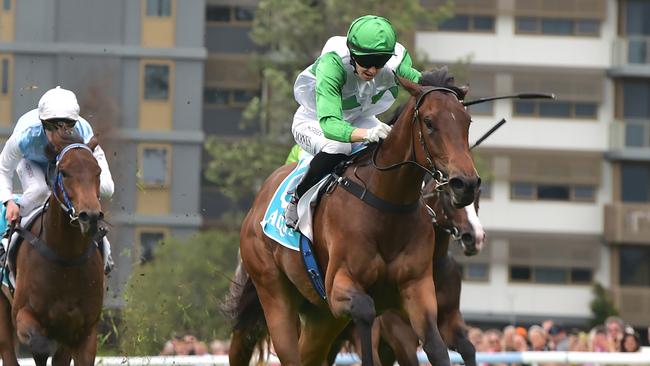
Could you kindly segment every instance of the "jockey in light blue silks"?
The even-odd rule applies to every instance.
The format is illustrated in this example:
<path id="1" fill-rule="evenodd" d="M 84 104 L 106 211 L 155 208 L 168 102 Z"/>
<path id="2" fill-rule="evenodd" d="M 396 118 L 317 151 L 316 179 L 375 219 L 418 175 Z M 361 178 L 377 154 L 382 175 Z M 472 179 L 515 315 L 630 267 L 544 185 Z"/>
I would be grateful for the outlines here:
<path id="1" fill-rule="evenodd" d="M 412 59 L 404 46 L 397 42 L 397 35 L 390 22 L 385 18 L 373 15 L 367 15 L 354 20 L 351 24 L 346 37 L 332 37 L 326 43 L 319 58 L 299 75 L 294 85 L 294 96 L 300 106 L 294 116 L 292 132 L 298 145 L 314 157 L 307 172 L 295 191 L 285 213 L 286 225 L 295 229 L 298 220 L 297 201 L 304 193 L 351 153 L 355 146 L 364 142 L 376 142 L 387 137 L 391 127 L 378 120 L 375 116 L 386 111 L 394 103 L 398 90 L 396 75 L 418 83 L 421 73 L 412 67 Z"/>
<path id="2" fill-rule="evenodd" d="M 59 86 L 46 92 L 41 98 L 38 104 L 38 108 L 30 111 L 20 117 L 12 134 L 7 141 L 0 155 L 0 200 L 6 207 L 6 219 L 9 224 L 21 216 L 26 217 L 35 209 L 45 204 L 50 194 L 46 179 L 48 159 L 45 155 L 45 148 L 51 140 L 52 132 L 58 129 L 74 129 L 83 139 L 84 143 L 88 143 L 94 134 L 91 126 L 86 120 L 79 116 L 80 108 L 74 93 Z M 97 146 L 93 153 L 101 169 L 100 182 L 100 197 L 109 199 L 114 193 L 114 185 L 105 155 L 101 147 Z M 112 269 L 113 263 L 110 254 L 110 244 L 105 236 L 103 243 L 105 273 Z M 23 189 L 23 193 L 16 203 L 13 199 L 13 176 L 16 170 Z"/>

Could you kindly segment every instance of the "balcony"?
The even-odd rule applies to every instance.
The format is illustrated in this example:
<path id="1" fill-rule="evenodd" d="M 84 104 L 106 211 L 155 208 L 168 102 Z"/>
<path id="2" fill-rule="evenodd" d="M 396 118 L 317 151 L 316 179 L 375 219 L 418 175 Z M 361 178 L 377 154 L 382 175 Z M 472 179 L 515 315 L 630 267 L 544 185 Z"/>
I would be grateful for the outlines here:
<path id="1" fill-rule="evenodd" d="M 650 119 L 627 119 L 624 121 L 616 120 L 610 124 L 609 139 L 609 150 L 607 157 L 614 160 L 633 160 L 650 161 Z"/>
<path id="2" fill-rule="evenodd" d="M 611 243 L 644 244 L 650 244 L 650 203 L 626 203 L 619 202 L 605 205 L 605 237 L 607 241 Z"/>
<path id="3" fill-rule="evenodd" d="M 612 63 L 613 69 L 609 71 L 612 76 L 650 76 L 650 68 L 647 67 L 650 65 L 650 37 L 638 36 L 620 37 L 614 41 L 612 52 Z"/>

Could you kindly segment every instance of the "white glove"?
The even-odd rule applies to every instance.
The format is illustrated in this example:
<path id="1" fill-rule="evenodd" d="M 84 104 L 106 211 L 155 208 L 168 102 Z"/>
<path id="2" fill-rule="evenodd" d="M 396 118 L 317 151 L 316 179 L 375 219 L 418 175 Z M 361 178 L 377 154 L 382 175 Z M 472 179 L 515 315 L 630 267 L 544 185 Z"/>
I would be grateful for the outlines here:
<path id="1" fill-rule="evenodd" d="M 385 139 L 388 135 L 392 128 L 392 127 L 388 125 L 383 123 L 379 123 L 378 125 L 372 128 L 367 130 L 366 135 L 363 139 L 369 142 L 377 142 L 381 139 Z"/>

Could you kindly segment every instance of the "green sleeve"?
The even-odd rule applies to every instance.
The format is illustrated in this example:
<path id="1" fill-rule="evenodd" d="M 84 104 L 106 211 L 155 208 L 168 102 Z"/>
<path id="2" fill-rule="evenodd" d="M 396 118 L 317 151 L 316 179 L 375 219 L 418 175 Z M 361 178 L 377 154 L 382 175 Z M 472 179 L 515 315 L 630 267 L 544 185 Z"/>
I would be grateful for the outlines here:
<path id="1" fill-rule="evenodd" d="M 326 138 L 342 142 L 350 142 L 350 137 L 354 128 L 351 124 L 343 119 L 342 96 L 341 91 L 346 79 L 345 71 L 340 57 L 334 51 L 321 56 L 315 65 L 316 85 L 316 100 L 317 116 L 322 130 Z"/>
<path id="2" fill-rule="evenodd" d="M 301 147 L 299 145 L 295 144 L 290 151 L 285 162 L 285 165 L 297 162 L 299 161 L 299 156 L 301 151 Z"/>
<path id="3" fill-rule="evenodd" d="M 408 79 L 416 83 L 420 81 L 421 73 L 412 67 L 412 60 L 408 52 L 404 49 L 404 56 L 400 64 L 397 69 L 397 75 L 403 78 Z"/>

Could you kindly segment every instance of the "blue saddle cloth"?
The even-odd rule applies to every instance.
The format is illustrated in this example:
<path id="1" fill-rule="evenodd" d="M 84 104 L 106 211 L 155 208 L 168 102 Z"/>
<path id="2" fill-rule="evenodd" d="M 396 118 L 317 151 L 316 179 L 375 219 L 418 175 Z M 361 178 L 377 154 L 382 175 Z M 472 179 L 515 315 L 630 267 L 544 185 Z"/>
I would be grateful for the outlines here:
<path id="1" fill-rule="evenodd" d="M 266 211 L 263 219 L 261 222 L 264 234 L 278 243 L 290 249 L 298 251 L 300 242 L 300 233 L 286 226 L 286 222 L 284 217 L 284 213 L 291 197 L 291 194 L 304 175 L 307 172 L 312 156 L 309 156 L 300 160 L 297 165 L 287 177 L 282 182 L 274 194 Z"/>

